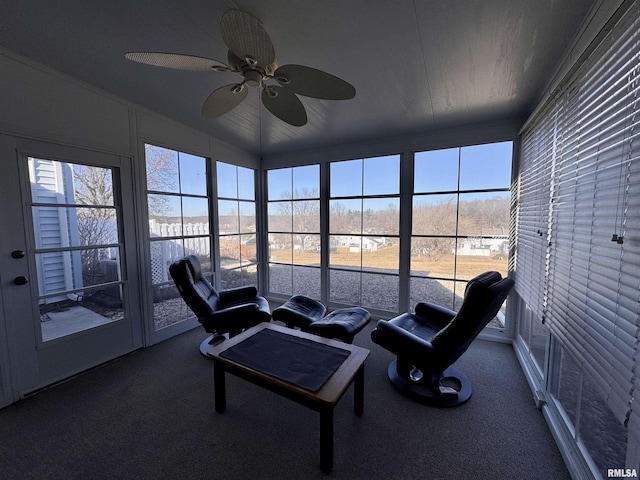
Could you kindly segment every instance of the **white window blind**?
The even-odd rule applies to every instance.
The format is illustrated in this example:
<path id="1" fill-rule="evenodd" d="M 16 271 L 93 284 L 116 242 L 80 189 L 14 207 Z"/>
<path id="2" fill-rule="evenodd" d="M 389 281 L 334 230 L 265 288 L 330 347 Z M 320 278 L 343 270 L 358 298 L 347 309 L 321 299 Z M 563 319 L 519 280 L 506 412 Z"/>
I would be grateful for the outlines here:
<path id="1" fill-rule="evenodd" d="M 540 123 L 523 137 L 521 151 L 518 184 L 517 227 L 515 255 L 516 291 L 530 307 L 538 319 L 544 319 L 546 303 L 548 231 L 550 190 L 551 181 L 550 168 L 552 162 L 556 124 L 557 105 L 553 103 L 543 112 Z"/>
<path id="2" fill-rule="evenodd" d="M 551 109 L 539 119 L 524 139 L 540 134 L 553 143 L 553 147 L 541 146 L 528 151 L 523 147 L 523 167 L 540 155 L 546 158 L 542 176 L 550 177 L 549 237 L 547 270 L 528 271 L 525 261 L 517 264 L 520 287 L 523 292 L 533 277 L 546 273 L 546 298 L 537 299 L 554 335 L 574 358 L 617 418 L 624 423 L 637 422 L 638 404 L 635 399 L 640 393 L 639 341 L 640 333 L 640 121 L 639 109 L 640 43 L 640 8 L 636 3 L 613 29 L 555 100 L 555 111 Z M 521 187 L 525 193 L 529 188 L 547 194 L 546 183 Z M 536 182 L 536 177 L 528 178 L 522 175 L 521 182 Z"/>

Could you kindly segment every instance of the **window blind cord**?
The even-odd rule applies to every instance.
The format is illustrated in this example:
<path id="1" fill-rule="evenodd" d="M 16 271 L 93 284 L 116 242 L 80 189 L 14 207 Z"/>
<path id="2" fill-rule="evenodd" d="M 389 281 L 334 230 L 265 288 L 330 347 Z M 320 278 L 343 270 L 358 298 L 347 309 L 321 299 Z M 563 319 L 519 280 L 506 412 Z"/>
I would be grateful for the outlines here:
<path id="1" fill-rule="evenodd" d="M 260 101 L 258 101 L 259 124 L 259 157 L 260 163 L 261 165 L 263 160 L 262 157 L 262 113 L 261 115 L 262 109 L 262 105 Z"/>
<path id="2" fill-rule="evenodd" d="M 626 123 L 624 133 L 622 158 L 620 168 L 620 178 L 618 190 L 618 199 L 616 209 L 615 229 L 619 226 L 619 230 L 614 232 L 611 239 L 612 241 L 622 245 L 624 242 L 624 236 L 625 222 L 627 206 L 623 205 L 628 197 L 630 170 L 630 165 L 633 159 L 633 137 L 636 114 L 636 110 L 638 99 L 638 84 L 640 64 L 640 36 L 636 30 L 634 47 L 635 53 L 635 64 L 629 73 L 627 80 L 627 96 L 628 100 L 626 108 L 630 110 Z"/>

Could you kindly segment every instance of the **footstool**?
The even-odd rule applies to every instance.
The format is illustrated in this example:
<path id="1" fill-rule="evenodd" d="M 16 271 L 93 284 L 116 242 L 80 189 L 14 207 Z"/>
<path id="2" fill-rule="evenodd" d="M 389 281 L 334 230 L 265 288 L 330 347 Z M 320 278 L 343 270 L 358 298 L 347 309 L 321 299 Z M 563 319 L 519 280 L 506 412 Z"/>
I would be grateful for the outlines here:
<path id="1" fill-rule="evenodd" d="M 355 335 L 370 321 L 370 313 L 363 308 L 355 307 L 338 309 L 325 316 L 326 308 L 322 303 L 302 295 L 297 295 L 292 297 L 281 306 L 273 310 L 272 315 L 273 320 L 280 321 L 291 328 L 297 327 L 306 332 L 312 333 L 327 338 L 334 338 L 347 343 L 352 343 Z"/>

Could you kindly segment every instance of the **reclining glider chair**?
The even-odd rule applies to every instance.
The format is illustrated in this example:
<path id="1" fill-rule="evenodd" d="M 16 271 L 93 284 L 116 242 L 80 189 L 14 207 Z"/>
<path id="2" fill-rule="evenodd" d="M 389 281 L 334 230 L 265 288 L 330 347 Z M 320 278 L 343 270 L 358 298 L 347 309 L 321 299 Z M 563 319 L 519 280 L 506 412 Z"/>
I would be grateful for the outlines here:
<path id="1" fill-rule="evenodd" d="M 233 336 L 248 328 L 263 322 L 269 322 L 271 318 L 269 303 L 262 297 L 257 295 L 257 290 L 255 286 L 239 287 L 218 292 L 202 274 L 200 262 L 195 255 L 189 255 L 171 264 L 169 270 L 177 288 L 185 302 L 197 317 L 207 332 L 212 334 L 203 341 L 200 346 L 201 353 L 206 356 L 211 348 L 225 339 L 224 334 Z"/>
<path id="2" fill-rule="evenodd" d="M 487 324 L 495 317 L 514 284 L 510 278 L 502 278 L 498 272 L 491 271 L 479 275 L 468 282 L 460 310 L 456 312 L 428 302 L 421 302 L 416 305 L 414 314 L 406 313 L 387 321 L 380 320 L 370 335 L 373 341 L 396 355 L 397 359 L 389 365 L 388 376 L 394 386 L 402 393 L 411 399 L 427 405 L 443 407 L 460 405 L 469 399 L 472 393 L 472 388 L 468 378 L 453 365 Z"/>

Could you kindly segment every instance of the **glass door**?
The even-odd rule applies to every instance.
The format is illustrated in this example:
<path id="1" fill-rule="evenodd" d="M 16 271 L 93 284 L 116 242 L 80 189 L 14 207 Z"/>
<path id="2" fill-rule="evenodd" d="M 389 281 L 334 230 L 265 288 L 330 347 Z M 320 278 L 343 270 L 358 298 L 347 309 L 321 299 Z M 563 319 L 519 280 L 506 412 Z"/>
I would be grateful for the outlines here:
<path id="1" fill-rule="evenodd" d="M 130 159 L 121 157 L 29 142 L 18 156 L 23 221 L 15 220 L 24 231 L 24 245 L 17 241 L 10 254 L 22 271 L 12 278 L 10 296 L 15 299 L 8 322 L 13 325 L 11 343 L 20 348 L 22 360 L 18 368 L 18 394 L 24 394 L 119 356 L 143 345 L 137 275 L 134 265 L 135 249 L 129 247 L 134 237 L 132 181 Z"/>

